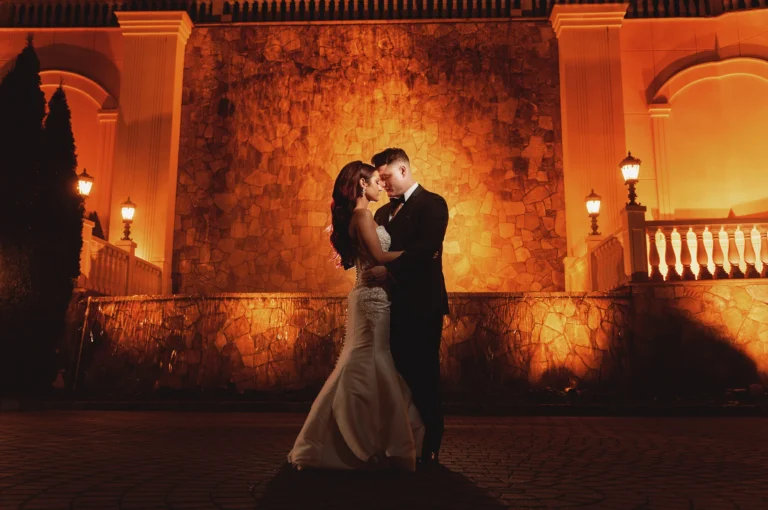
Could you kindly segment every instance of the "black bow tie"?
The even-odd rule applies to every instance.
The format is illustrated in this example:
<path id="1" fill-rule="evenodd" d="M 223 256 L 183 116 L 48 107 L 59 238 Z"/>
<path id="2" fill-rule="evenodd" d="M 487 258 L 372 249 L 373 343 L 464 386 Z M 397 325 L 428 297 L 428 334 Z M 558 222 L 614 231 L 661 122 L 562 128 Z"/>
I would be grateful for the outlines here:
<path id="1" fill-rule="evenodd" d="M 406 203 L 405 202 L 405 196 L 403 195 L 399 197 L 394 197 L 390 199 L 390 203 L 393 207 L 397 207 L 398 205 Z"/>

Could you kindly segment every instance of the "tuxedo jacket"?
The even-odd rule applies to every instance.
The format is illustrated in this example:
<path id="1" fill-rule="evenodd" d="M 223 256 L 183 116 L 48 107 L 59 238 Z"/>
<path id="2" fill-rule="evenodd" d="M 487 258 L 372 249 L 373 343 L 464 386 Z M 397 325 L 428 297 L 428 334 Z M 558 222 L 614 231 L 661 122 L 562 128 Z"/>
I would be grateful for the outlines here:
<path id="1" fill-rule="evenodd" d="M 375 218 L 377 224 L 385 226 L 392 239 L 390 251 L 406 251 L 401 256 L 385 265 L 394 282 L 392 293 L 392 313 L 403 313 L 409 315 L 430 315 L 434 314 L 447 315 L 449 312 L 447 295 L 442 267 L 443 244 L 449 217 L 446 201 L 439 195 L 428 191 L 419 184 L 394 218 L 390 221 L 389 216 L 393 206 L 390 202 L 376 211 Z"/>

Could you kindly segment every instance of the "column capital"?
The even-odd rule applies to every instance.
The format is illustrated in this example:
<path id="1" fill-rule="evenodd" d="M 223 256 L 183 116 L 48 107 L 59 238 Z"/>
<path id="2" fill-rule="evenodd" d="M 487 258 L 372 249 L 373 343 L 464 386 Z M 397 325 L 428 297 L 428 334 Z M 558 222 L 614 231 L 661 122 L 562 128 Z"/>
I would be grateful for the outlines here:
<path id="1" fill-rule="evenodd" d="M 154 11 L 150 12 L 140 11 L 117 11 L 115 14 L 122 32 L 123 36 L 167 36 L 174 35 L 178 36 L 183 44 L 185 44 L 194 26 L 188 14 L 184 11 Z"/>
<path id="2" fill-rule="evenodd" d="M 550 20 L 557 37 L 560 37 L 564 29 L 568 28 L 607 27 L 620 27 L 626 14 L 629 3 L 609 3 L 607 4 L 558 4 L 554 6 L 550 16 Z"/>
<path id="3" fill-rule="evenodd" d="M 648 106 L 648 112 L 651 118 L 668 118 L 671 113 L 671 106 L 668 104 L 657 103 L 659 104 L 652 104 Z"/>
<path id="4" fill-rule="evenodd" d="M 116 122 L 118 118 L 118 109 L 100 109 L 97 114 L 99 122 Z"/>

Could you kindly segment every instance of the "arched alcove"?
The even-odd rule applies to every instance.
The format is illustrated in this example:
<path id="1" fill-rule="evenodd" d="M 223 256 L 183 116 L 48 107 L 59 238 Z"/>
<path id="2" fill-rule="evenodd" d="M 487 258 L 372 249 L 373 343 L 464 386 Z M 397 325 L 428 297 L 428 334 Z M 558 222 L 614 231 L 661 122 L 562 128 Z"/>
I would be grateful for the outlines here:
<path id="1" fill-rule="evenodd" d="M 677 73 L 658 88 L 649 107 L 652 120 L 660 215 L 665 218 L 722 217 L 732 211 L 737 215 L 751 215 L 768 213 L 768 175 L 765 171 L 764 138 L 768 126 L 768 62 L 751 58 L 735 58 L 696 65 Z"/>
<path id="2" fill-rule="evenodd" d="M 94 178 L 94 188 L 86 203 L 87 211 L 97 211 L 105 236 L 109 225 L 110 203 L 112 183 L 112 161 L 114 150 L 114 136 L 117 117 L 117 106 L 114 97 L 99 84 L 89 78 L 76 73 L 62 70 L 46 70 L 41 72 L 42 87 L 48 101 L 60 83 L 64 87 L 71 112 L 73 129 L 78 157 L 78 174 L 85 168 Z"/>

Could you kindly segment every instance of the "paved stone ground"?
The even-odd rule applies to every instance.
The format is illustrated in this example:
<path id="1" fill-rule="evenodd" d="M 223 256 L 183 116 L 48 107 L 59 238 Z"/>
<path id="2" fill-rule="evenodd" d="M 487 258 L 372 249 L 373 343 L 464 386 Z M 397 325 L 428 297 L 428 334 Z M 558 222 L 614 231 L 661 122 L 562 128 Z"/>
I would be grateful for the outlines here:
<path id="1" fill-rule="evenodd" d="M 395 509 L 610 508 L 614 509 L 711 508 L 768 509 L 768 419 L 755 418 L 449 418 L 441 467 L 427 473 L 388 473 L 294 472 L 283 462 L 304 417 L 293 414 L 122 412 L 88 412 L 0 413 L 0 509 L 196 510 L 211 509 Z"/>

